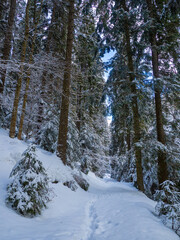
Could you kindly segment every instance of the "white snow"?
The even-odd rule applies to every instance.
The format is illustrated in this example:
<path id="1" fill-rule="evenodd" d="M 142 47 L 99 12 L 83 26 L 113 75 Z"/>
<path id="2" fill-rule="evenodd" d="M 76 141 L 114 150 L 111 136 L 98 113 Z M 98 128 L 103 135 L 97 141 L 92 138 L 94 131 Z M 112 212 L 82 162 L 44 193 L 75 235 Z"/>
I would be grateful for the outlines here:
<path id="1" fill-rule="evenodd" d="M 155 202 L 149 199 L 143 194 L 139 192 L 129 184 L 116 182 L 109 178 L 101 179 L 97 178 L 92 172 L 86 178 L 90 185 L 89 191 L 86 192 L 79 188 L 74 192 L 67 187 L 63 186 L 62 182 L 72 179 L 72 170 L 64 166 L 56 156 L 38 148 L 37 155 L 47 170 L 51 179 L 61 181 L 57 184 L 51 184 L 54 189 L 55 195 L 53 199 L 48 205 L 48 209 L 44 210 L 42 215 L 31 219 L 20 216 L 11 209 L 5 206 L 6 186 L 9 181 L 8 177 L 13 167 L 20 157 L 23 151 L 27 148 L 27 144 L 16 139 L 10 139 L 6 131 L 0 129 L 0 240 L 178 240 L 179 238 L 173 231 L 164 226 L 159 218 L 155 215 L 154 210 Z"/>

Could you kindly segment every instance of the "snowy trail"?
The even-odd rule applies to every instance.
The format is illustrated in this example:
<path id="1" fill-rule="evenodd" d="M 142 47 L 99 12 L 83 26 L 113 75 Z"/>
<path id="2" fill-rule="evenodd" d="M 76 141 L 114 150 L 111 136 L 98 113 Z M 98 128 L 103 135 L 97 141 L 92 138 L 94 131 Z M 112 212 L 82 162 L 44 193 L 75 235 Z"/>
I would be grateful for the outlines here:
<path id="1" fill-rule="evenodd" d="M 71 174 L 69 170 L 61 163 L 57 157 L 44 151 L 38 150 L 38 155 L 41 160 L 48 170 L 48 174 L 56 178 L 61 177 L 58 184 L 52 184 L 55 194 L 55 198 L 48 204 L 48 209 L 44 210 L 41 216 L 30 219 L 18 215 L 11 209 L 7 208 L 5 204 L 6 190 L 7 183 L 9 182 L 8 178 L 12 168 L 23 152 L 27 148 L 26 143 L 21 142 L 16 139 L 9 139 L 6 131 L 1 131 L 0 138 L 0 240 L 178 240 L 179 238 L 174 232 L 163 225 L 159 218 L 155 215 L 154 210 L 155 202 L 149 199 L 143 194 L 139 192 L 129 184 L 116 182 L 110 179 L 100 179 L 91 173 L 86 177 L 90 184 L 90 188 L 87 193 L 81 189 L 73 192 L 62 184 L 62 181 L 69 178 Z"/>
<path id="2" fill-rule="evenodd" d="M 0 224 L 1 240 L 86 240 L 169 240 L 179 240 L 178 236 L 169 229 L 165 227 L 157 217 L 153 213 L 155 203 L 149 199 L 143 194 L 139 192 L 128 184 L 101 180 L 92 175 L 88 177 L 92 185 L 88 193 L 81 190 L 73 192 L 60 184 L 56 184 L 55 187 L 56 196 L 49 206 L 49 208 L 43 212 L 42 216 L 31 219 L 24 218 L 19 216 L 10 209 L 6 208 L 3 203 L 0 207 L 1 216 L 0 219 Z M 7 220 L 8 224 L 3 220 L 3 218 Z"/>
<path id="3" fill-rule="evenodd" d="M 101 188 L 95 187 L 90 189 L 91 193 L 95 195 L 96 199 L 93 203 L 90 209 L 90 214 L 92 223 L 91 226 L 91 235 L 83 240 L 149 240 L 175 240 L 180 238 L 173 233 L 170 229 L 166 228 L 159 219 L 155 216 L 154 211 L 154 207 L 155 203 L 149 199 L 143 194 L 139 192 L 128 184 L 109 181 L 105 183 L 101 183 Z"/>

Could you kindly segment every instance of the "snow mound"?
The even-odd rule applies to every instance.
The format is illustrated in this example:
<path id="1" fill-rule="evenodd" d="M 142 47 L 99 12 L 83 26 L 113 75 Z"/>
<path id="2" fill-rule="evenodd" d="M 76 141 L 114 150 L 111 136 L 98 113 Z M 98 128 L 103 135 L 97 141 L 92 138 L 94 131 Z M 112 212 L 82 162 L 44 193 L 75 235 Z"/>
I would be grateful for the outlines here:
<path id="1" fill-rule="evenodd" d="M 60 159 L 54 154 L 46 151 L 40 148 L 37 148 L 37 152 L 36 153 L 38 157 L 38 159 L 42 162 L 45 169 L 51 182 L 60 182 L 62 183 L 70 181 L 74 181 L 73 175 L 78 173 L 77 172 L 76 170 L 73 170 L 69 167 L 64 165 Z M 8 164 L 13 168 L 16 163 L 21 159 L 21 154 L 27 149 L 28 143 L 26 143 L 17 139 L 12 139 L 8 137 L 8 135 L 7 131 L 1 129 L 0 132 L 0 160 L 1 164 Z"/>

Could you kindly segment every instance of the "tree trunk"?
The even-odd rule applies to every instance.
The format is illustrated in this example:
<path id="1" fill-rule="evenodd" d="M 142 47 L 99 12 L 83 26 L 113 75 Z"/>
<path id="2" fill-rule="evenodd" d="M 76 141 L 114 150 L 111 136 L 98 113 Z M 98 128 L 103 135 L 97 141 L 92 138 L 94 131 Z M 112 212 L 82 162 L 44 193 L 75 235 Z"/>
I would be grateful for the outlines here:
<path id="1" fill-rule="evenodd" d="M 14 22 L 16 7 L 16 0 L 11 0 L 10 3 L 10 9 L 8 18 L 8 22 L 7 26 L 6 31 L 4 42 L 3 52 L 2 61 L 3 59 L 3 64 L 6 64 L 8 59 L 9 59 L 11 48 L 12 33 Z M 0 94 L 3 94 L 5 79 L 6 75 L 6 71 L 4 68 L 1 73 L 0 90 Z M 1 20 L 1 15 L 0 18 Z"/>
<path id="2" fill-rule="evenodd" d="M 26 105 L 28 94 L 29 86 L 30 82 L 30 65 L 28 71 L 27 76 L 26 83 L 25 94 L 24 94 L 22 110 L 21 115 L 19 129 L 18 135 L 18 139 L 21 140 L 22 133 L 24 120 Z M 35 43 L 37 35 L 37 26 L 39 22 L 41 13 L 43 0 L 41 0 L 40 10 L 39 8 L 37 19 L 34 19 L 34 35 L 32 41 L 32 45 L 29 60 L 29 66 L 30 64 L 31 65 L 33 61 L 33 57 L 35 45 Z M 36 13 L 34 13 L 35 18 L 36 17 Z M 36 5 L 35 8 L 36 10 Z"/>
<path id="3" fill-rule="evenodd" d="M 131 148 L 131 134 L 129 129 L 128 128 L 127 133 L 126 139 L 128 154 L 128 169 L 130 169 L 131 159 L 132 159 L 131 156 L 130 152 Z"/>
<path id="4" fill-rule="evenodd" d="M 62 99 L 60 117 L 59 134 L 58 138 L 57 155 L 58 156 L 60 157 L 64 164 L 66 164 L 67 141 L 68 125 L 69 105 L 70 91 L 71 71 L 72 51 L 73 44 L 74 30 L 74 0 L 69 0 L 69 5 L 68 26 L 67 40 L 66 51 L 65 66 L 64 75 L 63 86 Z"/>
<path id="5" fill-rule="evenodd" d="M 24 66 L 23 64 L 25 60 L 25 56 L 26 52 L 27 43 L 29 35 L 29 12 L 30 0 L 28 0 L 26 8 L 25 25 L 25 32 L 24 39 L 22 47 L 21 57 L 20 76 L 19 76 L 16 88 L 15 97 L 13 106 L 12 117 L 10 127 L 9 137 L 14 138 L 15 136 L 15 129 L 16 125 L 17 115 L 19 100 L 20 93 L 22 81 Z"/>
<path id="6" fill-rule="evenodd" d="M 152 59 L 153 73 L 154 79 L 155 99 L 156 119 L 157 139 L 158 141 L 164 145 L 166 142 L 165 138 L 165 134 L 163 126 L 163 115 L 162 110 L 161 95 L 161 91 L 158 86 L 159 70 L 158 55 L 156 37 L 155 16 L 156 18 L 156 9 L 151 2 L 151 0 L 146 0 L 150 16 L 152 20 L 152 27 L 151 27 L 149 32 L 150 36 L 151 49 L 152 53 Z M 158 150 L 158 175 L 159 185 L 163 182 L 168 179 L 168 173 L 166 159 L 166 155 L 162 150 Z"/>
<path id="7" fill-rule="evenodd" d="M 128 128 L 127 133 L 126 140 L 127 146 L 127 150 L 130 151 L 131 149 L 131 138 L 130 131 Z"/>
<path id="8" fill-rule="evenodd" d="M 128 19 L 129 18 L 125 17 L 124 22 L 125 31 L 126 43 L 126 48 L 128 60 L 129 77 L 131 84 L 131 92 L 133 96 L 132 99 L 133 120 L 134 136 L 135 152 L 136 162 L 137 178 L 137 182 L 138 188 L 139 190 L 144 192 L 143 176 L 142 165 L 142 160 L 141 151 L 140 147 L 136 146 L 136 142 L 137 144 L 139 142 L 141 138 L 140 127 L 139 113 L 137 99 L 137 95 L 136 86 L 133 82 L 135 79 L 134 73 L 134 69 L 130 41 L 129 26 Z M 123 0 L 122 3 L 124 11 L 128 12 L 128 8 L 127 8 L 125 0 Z"/>
<path id="9" fill-rule="evenodd" d="M 77 128 L 79 131 L 80 133 L 81 128 L 82 112 L 82 77 L 80 73 L 77 77 L 78 80 L 77 85 L 77 104 L 76 106 L 77 120 L 76 124 Z"/>
<path id="10" fill-rule="evenodd" d="M 6 0 L 1 0 L 0 3 L 0 21 L 4 19 L 3 18 L 4 4 L 8 1 Z"/>

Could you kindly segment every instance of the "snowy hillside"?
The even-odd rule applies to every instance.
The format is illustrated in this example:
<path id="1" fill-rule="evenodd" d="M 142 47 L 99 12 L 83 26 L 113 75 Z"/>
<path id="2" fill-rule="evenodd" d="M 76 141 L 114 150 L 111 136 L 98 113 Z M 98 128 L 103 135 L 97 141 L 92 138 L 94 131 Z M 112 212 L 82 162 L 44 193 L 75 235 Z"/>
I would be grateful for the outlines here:
<path id="1" fill-rule="evenodd" d="M 9 175 L 14 165 L 20 158 L 23 151 L 27 148 L 27 144 L 16 139 L 10 139 L 6 131 L 0 129 L 0 239 L 3 240 L 178 240 L 179 238 L 173 231 L 164 226 L 159 218 L 155 215 L 154 210 L 155 202 L 149 199 L 143 194 L 139 192 L 129 184 L 116 182 L 109 178 L 101 179 L 97 178 L 94 174 L 90 173 L 86 178 L 90 185 L 88 192 L 78 188 L 75 193 L 61 183 L 72 179 L 73 171 L 69 168 L 64 166 L 60 160 L 54 155 L 38 148 L 37 154 L 47 171 L 52 182 L 56 180 L 58 184 L 51 184 L 54 190 L 55 196 L 48 205 L 48 209 L 44 210 L 41 216 L 33 218 L 25 218 L 19 215 L 11 209 L 7 208 L 5 204 L 6 188 L 9 181 Z"/>

